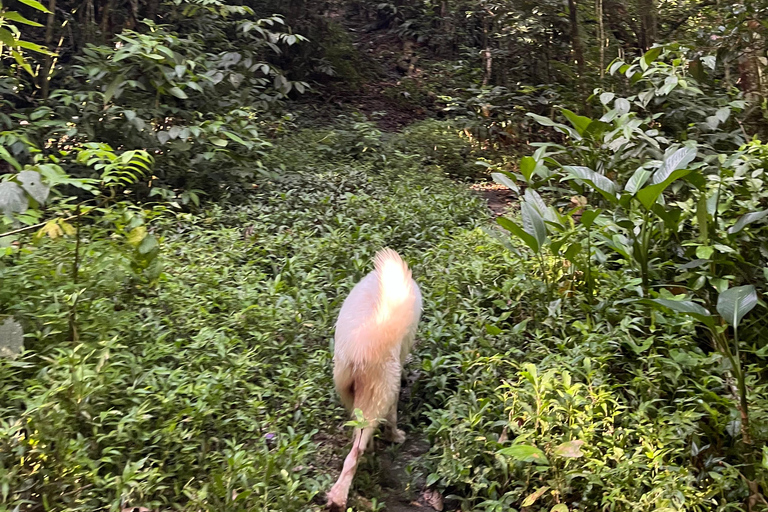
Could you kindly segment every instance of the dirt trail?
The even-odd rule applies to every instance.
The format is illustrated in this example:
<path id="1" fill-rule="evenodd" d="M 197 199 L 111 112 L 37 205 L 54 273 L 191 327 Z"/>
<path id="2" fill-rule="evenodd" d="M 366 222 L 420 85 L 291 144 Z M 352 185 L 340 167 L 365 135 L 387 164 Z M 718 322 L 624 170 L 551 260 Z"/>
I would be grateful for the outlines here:
<path id="1" fill-rule="evenodd" d="M 428 442 L 416 432 L 410 431 L 411 435 L 402 446 L 398 447 L 392 454 L 387 449 L 384 453 L 380 453 L 381 477 L 380 483 L 385 491 L 384 501 L 388 512 L 405 512 L 418 511 L 422 512 L 434 509 L 425 503 L 421 492 L 424 482 L 412 482 L 406 471 L 408 464 L 427 452 L 430 446 Z"/>
<path id="2" fill-rule="evenodd" d="M 503 215 L 511 209 L 514 203 L 515 195 L 513 191 L 502 185 L 492 182 L 483 182 L 471 185 L 470 189 L 480 194 L 487 202 L 489 208 L 496 217 Z"/>

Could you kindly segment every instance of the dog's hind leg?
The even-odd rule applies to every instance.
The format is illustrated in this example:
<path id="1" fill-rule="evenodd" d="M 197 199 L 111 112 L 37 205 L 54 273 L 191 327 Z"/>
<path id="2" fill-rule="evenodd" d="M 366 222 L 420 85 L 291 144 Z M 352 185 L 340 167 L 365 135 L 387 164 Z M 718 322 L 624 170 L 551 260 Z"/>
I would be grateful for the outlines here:
<path id="1" fill-rule="evenodd" d="M 356 428 L 353 435 L 353 445 L 344 462 L 342 471 L 337 481 L 327 495 L 327 507 L 333 512 L 343 512 L 346 508 L 346 504 L 351 484 L 355 474 L 360 456 L 364 453 L 372 437 L 376 426 L 374 425 L 362 429 Z"/>
<path id="2" fill-rule="evenodd" d="M 405 440 L 405 432 L 397 428 L 397 400 L 395 400 L 391 406 L 386 416 L 386 424 L 384 428 L 384 437 L 389 442 L 397 444 L 402 444 Z"/>

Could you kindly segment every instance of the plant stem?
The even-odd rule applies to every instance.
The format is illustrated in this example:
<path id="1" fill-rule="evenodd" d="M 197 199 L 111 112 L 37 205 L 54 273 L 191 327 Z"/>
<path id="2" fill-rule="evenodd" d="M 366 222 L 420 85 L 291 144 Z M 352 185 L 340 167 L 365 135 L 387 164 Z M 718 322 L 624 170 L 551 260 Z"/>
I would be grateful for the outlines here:
<path id="1" fill-rule="evenodd" d="M 75 296 L 70 310 L 69 319 L 69 329 L 70 339 L 75 342 L 79 340 L 79 337 L 76 324 L 77 316 L 77 304 L 79 297 L 77 293 L 77 289 L 80 259 L 80 247 L 81 239 L 80 232 L 81 228 L 80 215 L 80 205 L 78 205 L 76 211 L 76 241 L 72 269 L 72 278 Z"/>
<path id="2" fill-rule="evenodd" d="M 649 231 L 647 227 L 649 220 L 649 209 L 644 211 L 641 230 L 638 244 L 636 244 L 641 253 L 639 262 L 640 266 L 643 290 L 645 296 L 647 297 L 649 292 L 649 282 L 648 257 L 650 240 Z M 635 259 L 637 260 L 637 255 L 635 255 Z"/>
<path id="3" fill-rule="evenodd" d="M 588 302 L 590 305 L 593 304 L 593 287 L 591 267 L 591 226 L 587 231 L 587 283 Z"/>
<path id="4" fill-rule="evenodd" d="M 549 280 L 547 274 L 545 267 L 543 256 L 540 251 L 537 254 L 542 275 L 545 284 L 547 296 L 547 300 L 550 301 L 551 299 L 551 293 Z"/>
<path id="5" fill-rule="evenodd" d="M 41 76 L 41 87 L 42 97 L 47 99 L 49 94 L 50 79 L 52 74 L 53 66 L 53 56 L 46 53 L 44 61 L 43 72 Z M 56 5 L 56 0 L 50 0 L 48 7 L 49 12 L 46 23 L 45 44 L 46 47 L 50 52 L 53 41 Z"/>

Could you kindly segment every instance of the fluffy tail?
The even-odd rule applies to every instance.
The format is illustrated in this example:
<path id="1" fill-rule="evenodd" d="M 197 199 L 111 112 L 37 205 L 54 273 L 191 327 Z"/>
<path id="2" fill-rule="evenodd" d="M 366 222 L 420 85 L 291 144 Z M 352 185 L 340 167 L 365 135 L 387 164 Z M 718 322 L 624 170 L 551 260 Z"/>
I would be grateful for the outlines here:
<path id="1" fill-rule="evenodd" d="M 354 373 L 368 367 L 381 365 L 392 357 L 392 351 L 401 348 L 408 352 L 419 319 L 421 308 L 421 296 L 418 287 L 411 277 L 411 272 L 407 265 L 397 253 L 389 248 L 377 252 L 374 261 L 375 269 L 356 285 L 343 304 L 336 324 L 335 365 L 336 371 Z"/>
<path id="2" fill-rule="evenodd" d="M 378 322 L 392 322 L 392 313 L 404 305 L 411 305 L 413 297 L 411 270 L 396 251 L 386 248 L 381 250 L 375 255 L 374 264 L 379 280 L 379 302 L 377 318 Z"/>

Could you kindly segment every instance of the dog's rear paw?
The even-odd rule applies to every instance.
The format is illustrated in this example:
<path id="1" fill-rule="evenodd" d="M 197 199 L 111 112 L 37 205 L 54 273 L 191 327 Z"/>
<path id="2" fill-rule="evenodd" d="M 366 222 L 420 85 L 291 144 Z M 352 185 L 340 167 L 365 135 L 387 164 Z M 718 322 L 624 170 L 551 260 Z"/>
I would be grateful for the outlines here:
<path id="1" fill-rule="evenodd" d="M 404 431 L 396 428 L 390 428 L 392 429 L 387 429 L 386 434 L 386 440 L 392 443 L 401 444 L 405 442 L 406 438 Z"/>
<path id="2" fill-rule="evenodd" d="M 339 496 L 340 493 L 336 492 L 335 493 L 335 489 L 331 489 L 326 496 L 327 501 L 326 504 L 326 509 L 331 512 L 346 512 L 346 497 Z"/>

